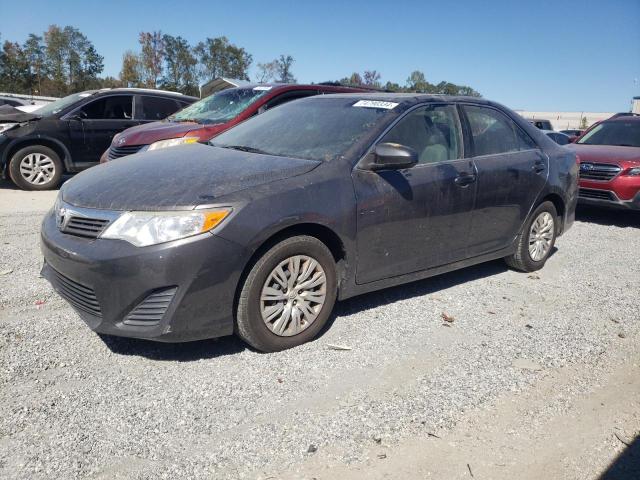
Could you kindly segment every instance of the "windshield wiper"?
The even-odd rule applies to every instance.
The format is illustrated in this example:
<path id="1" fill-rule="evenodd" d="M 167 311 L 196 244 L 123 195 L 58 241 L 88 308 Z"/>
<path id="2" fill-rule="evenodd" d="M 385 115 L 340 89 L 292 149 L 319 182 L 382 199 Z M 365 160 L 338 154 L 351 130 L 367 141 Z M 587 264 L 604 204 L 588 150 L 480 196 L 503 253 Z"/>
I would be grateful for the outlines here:
<path id="1" fill-rule="evenodd" d="M 263 154 L 268 154 L 268 152 L 266 152 L 257 148 L 247 146 L 237 145 L 213 145 L 215 146 L 219 146 L 223 148 L 225 148 L 237 150 L 250 153 Z"/>

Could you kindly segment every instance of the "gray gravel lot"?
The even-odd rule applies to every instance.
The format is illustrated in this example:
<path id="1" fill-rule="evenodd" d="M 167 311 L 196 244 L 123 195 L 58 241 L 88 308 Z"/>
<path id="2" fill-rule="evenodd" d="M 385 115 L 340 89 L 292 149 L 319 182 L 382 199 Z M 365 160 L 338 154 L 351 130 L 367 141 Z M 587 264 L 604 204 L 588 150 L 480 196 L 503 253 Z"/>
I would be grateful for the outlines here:
<path id="1" fill-rule="evenodd" d="M 277 478 L 318 456 L 333 462 L 358 465 L 367 449 L 379 444 L 397 445 L 408 438 L 425 437 L 434 432 L 443 438 L 462 419 L 507 394 L 518 396 L 536 387 L 539 381 L 568 366 L 591 374 L 584 377 L 594 384 L 605 380 L 614 362 L 637 361 L 640 353 L 640 213 L 581 210 L 574 228 L 561 238 L 545 269 L 533 275 L 512 272 L 498 261 L 341 302 L 331 325 L 318 341 L 278 354 L 257 354 L 233 338 L 174 345 L 96 336 L 38 275 L 41 264 L 38 242 L 39 223 L 56 192 L 22 193 L 0 184 L 0 240 L 3 250 L 0 267 L 0 477 L 5 479 L 74 478 Z M 585 472 L 594 477 L 616 452 L 605 447 Z M 584 478 L 585 467 L 568 464 L 565 478 Z M 566 394 L 580 396 L 589 388 L 577 381 Z M 640 427 L 640 406 L 636 425 L 628 425 L 626 435 L 635 435 Z M 330 350 L 328 344 L 349 345 L 351 351 Z M 451 323 L 442 321 L 443 311 L 455 318 Z M 541 410 L 558 408 L 551 402 Z"/>

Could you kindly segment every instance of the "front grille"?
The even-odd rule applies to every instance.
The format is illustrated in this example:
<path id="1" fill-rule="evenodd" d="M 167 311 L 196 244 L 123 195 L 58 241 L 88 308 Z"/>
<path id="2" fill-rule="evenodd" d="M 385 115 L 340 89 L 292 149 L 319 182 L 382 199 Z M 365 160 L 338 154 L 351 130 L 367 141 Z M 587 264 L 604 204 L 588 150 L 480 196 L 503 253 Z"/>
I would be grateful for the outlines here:
<path id="1" fill-rule="evenodd" d="M 132 326 L 153 326 L 159 324 L 167 310 L 177 290 L 177 287 L 170 287 L 159 290 L 157 290 L 152 293 L 133 310 L 128 314 L 122 323 Z"/>
<path id="2" fill-rule="evenodd" d="M 101 309 L 93 289 L 72 280 L 51 268 L 53 274 L 52 283 L 56 291 L 73 306 L 79 310 L 83 311 L 97 317 L 102 317 Z"/>
<path id="3" fill-rule="evenodd" d="M 62 230 L 65 233 L 80 236 L 91 238 L 97 238 L 109 223 L 111 221 L 107 219 L 90 218 L 81 216 L 75 216 L 71 215 L 68 220 L 65 221 Z"/>
<path id="4" fill-rule="evenodd" d="M 580 178 L 589 180 L 604 181 L 609 181 L 616 177 L 622 169 L 620 166 L 608 164 L 583 162 L 580 166 Z"/>
<path id="5" fill-rule="evenodd" d="M 108 153 L 108 159 L 113 160 L 124 156 L 131 155 L 136 153 L 146 145 L 130 145 L 132 146 L 110 147 Z"/>
<path id="6" fill-rule="evenodd" d="M 612 191 L 593 189 L 583 188 L 579 188 L 579 197 L 591 199 L 595 199 L 612 201 L 616 201 L 616 198 Z"/>

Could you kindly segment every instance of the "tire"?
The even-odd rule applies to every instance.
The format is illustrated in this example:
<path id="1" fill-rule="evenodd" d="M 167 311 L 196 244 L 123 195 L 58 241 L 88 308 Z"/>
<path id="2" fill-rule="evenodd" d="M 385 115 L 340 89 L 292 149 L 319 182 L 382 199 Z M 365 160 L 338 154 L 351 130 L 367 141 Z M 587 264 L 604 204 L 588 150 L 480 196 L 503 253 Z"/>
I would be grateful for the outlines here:
<path id="1" fill-rule="evenodd" d="M 327 246 L 315 237 L 305 236 L 294 236 L 286 239 L 274 245 L 256 261 L 246 278 L 239 296 L 236 311 L 236 333 L 247 343 L 261 352 L 273 352 L 288 349 L 305 343 L 316 337 L 326 323 L 333 309 L 336 300 L 337 284 L 335 260 Z M 284 274 L 284 279 L 275 273 L 277 268 Z M 295 285 L 304 286 L 301 290 L 296 289 Z M 293 276 L 298 280 L 289 283 Z M 263 288 L 268 288 L 267 292 L 263 295 Z M 317 302 L 320 298 L 324 299 L 323 303 Z M 299 267 L 296 275 L 296 263 Z M 304 285 L 312 285 L 307 289 Z M 322 282 L 324 272 L 324 285 Z"/>
<path id="2" fill-rule="evenodd" d="M 538 206 L 531 214 L 518 238 L 516 250 L 514 254 L 505 258 L 506 263 L 514 269 L 526 272 L 530 272 L 538 270 L 543 267 L 554 247 L 558 229 L 558 217 L 556 209 L 552 202 L 546 201 Z M 536 222 L 542 222 L 537 225 L 538 231 L 543 233 L 538 236 L 541 250 L 533 254 L 530 250 L 530 244 L 535 234 L 532 228 Z M 551 225 L 544 221 L 550 217 L 552 221 Z"/>
<path id="3" fill-rule="evenodd" d="M 51 149 L 47 147 L 39 145 L 32 145 L 19 150 L 11 157 L 9 165 L 9 173 L 12 181 L 19 187 L 24 190 L 49 190 L 54 189 L 59 186 L 64 168 L 62 163 L 58 154 Z"/>

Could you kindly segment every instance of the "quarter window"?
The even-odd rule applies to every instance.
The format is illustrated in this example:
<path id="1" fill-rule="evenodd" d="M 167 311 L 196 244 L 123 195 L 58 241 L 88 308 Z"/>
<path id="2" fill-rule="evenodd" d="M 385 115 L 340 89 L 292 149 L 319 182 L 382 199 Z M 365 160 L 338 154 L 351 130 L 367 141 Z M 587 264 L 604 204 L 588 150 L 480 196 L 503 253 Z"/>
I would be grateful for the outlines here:
<path id="1" fill-rule="evenodd" d="M 451 105 L 429 105 L 412 111 L 403 118 L 382 138 L 381 142 L 397 143 L 414 149 L 418 155 L 419 163 L 434 163 L 461 158 L 461 141 L 460 126 L 455 106 Z"/>
<path id="2" fill-rule="evenodd" d="M 510 119 L 502 113 L 494 109 L 485 107 L 465 105 L 463 108 L 469 121 L 474 147 L 474 152 L 476 156 L 488 155 L 514 152 L 536 148 L 535 143 Z"/>
<path id="3" fill-rule="evenodd" d="M 119 95 L 121 96 L 111 96 L 98 99 L 82 107 L 81 111 L 87 119 L 110 119 L 114 120 L 121 119 L 132 119 L 132 96 Z"/>

